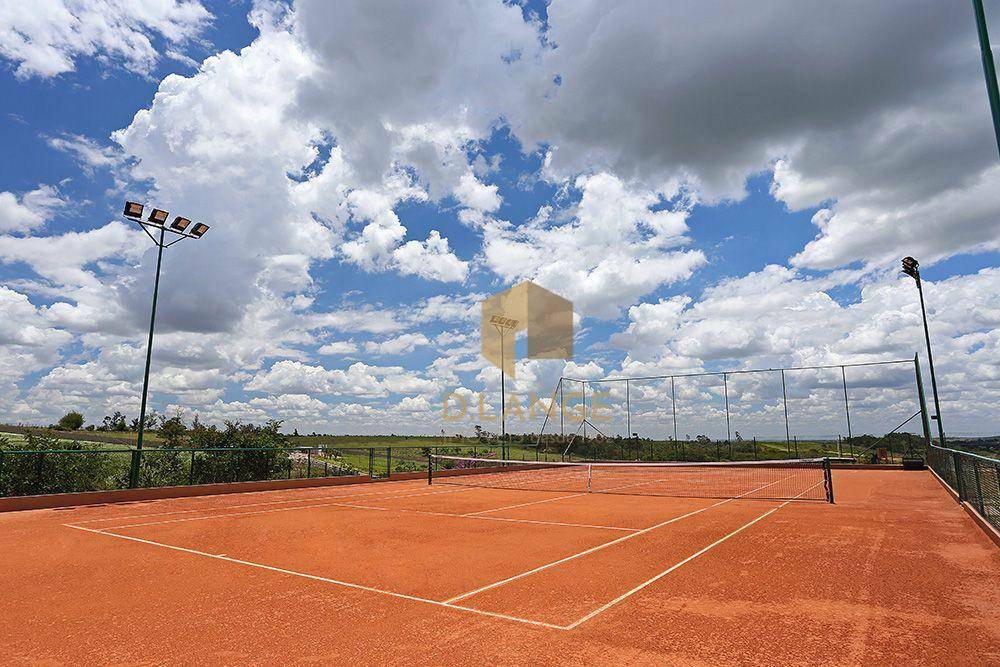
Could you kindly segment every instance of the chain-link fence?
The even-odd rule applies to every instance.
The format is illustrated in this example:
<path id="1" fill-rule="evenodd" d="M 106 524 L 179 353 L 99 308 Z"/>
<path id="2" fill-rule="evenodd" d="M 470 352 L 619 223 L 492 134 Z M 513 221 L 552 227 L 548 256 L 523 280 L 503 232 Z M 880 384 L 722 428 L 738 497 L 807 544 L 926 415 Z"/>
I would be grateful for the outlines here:
<path id="1" fill-rule="evenodd" d="M 851 457 L 864 462 L 897 463 L 914 450 L 918 457 L 929 434 L 929 423 L 923 399 L 917 358 L 879 362 L 597 379 L 561 378 L 554 392 L 538 442 L 557 434 L 572 441 L 567 456 L 579 448 L 595 449 L 590 440 L 609 440 L 621 444 L 621 449 L 645 450 L 626 458 L 649 460 L 743 460 L 824 456 Z M 615 444 L 603 447 L 613 451 Z"/>
<path id="2" fill-rule="evenodd" d="M 980 516 L 1000 532 L 1000 460 L 957 450 L 931 445 L 927 452 L 927 462 L 937 474 L 956 494 L 962 501 L 967 503 L 978 512 Z"/>

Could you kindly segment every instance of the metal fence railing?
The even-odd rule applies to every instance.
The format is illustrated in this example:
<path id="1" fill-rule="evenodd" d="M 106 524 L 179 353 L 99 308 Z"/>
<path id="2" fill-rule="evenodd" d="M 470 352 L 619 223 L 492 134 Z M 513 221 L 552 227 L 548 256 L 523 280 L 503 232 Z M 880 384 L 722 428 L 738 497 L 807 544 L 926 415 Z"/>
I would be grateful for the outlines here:
<path id="1" fill-rule="evenodd" d="M 165 448 L 128 449 L 0 450 L 0 497 L 110 490 L 140 487 L 178 486 L 214 483 L 325 477 L 362 474 L 377 476 L 373 471 L 376 454 L 366 451 L 357 461 L 334 450 L 291 448 Z"/>
<path id="2" fill-rule="evenodd" d="M 968 503 L 986 521 L 1000 532 L 1000 460 L 963 451 L 931 445 L 927 451 L 928 464 L 947 485 L 954 491 L 961 501 Z"/>
<path id="3" fill-rule="evenodd" d="M 99 448 L 0 450 L 0 497 L 237 482 L 317 478 L 357 475 L 383 479 L 393 473 L 426 471 L 428 453 L 494 456 L 499 448 L 480 445 L 451 447 L 357 447 L 182 448 L 106 449 Z M 518 456 L 523 459 L 538 457 L 537 452 L 519 451 Z"/>

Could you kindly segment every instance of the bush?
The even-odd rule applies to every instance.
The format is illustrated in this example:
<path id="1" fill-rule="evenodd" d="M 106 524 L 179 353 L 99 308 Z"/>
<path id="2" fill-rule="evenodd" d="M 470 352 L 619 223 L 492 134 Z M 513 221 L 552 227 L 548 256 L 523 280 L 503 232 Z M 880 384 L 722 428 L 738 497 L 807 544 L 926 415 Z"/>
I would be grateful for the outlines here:
<path id="1" fill-rule="evenodd" d="M 73 411 L 68 413 L 61 418 L 57 425 L 57 429 L 65 431 L 74 431 L 80 429 L 84 423 L 84 418 L 81 413 Z"/>
<path id="2" fill-rule="evenodd" d="M 28 452 L 14 455 L 1 450 L 2 463 L 0 467 L 0 496 L 30 495 L 120 488 L 126 484 L 130 459 L 128 454 L 117 454 L 94 448 L 84 448 L 80 443 L 62 444 L 52 433 L 27 431 L 25 435 L 25 443 L 16 445 L 16 449 Z M 14 449 L 8 442 L 0 442 L 0 450 Z M 48 450 L 74 450 L 54 452 Z"/>

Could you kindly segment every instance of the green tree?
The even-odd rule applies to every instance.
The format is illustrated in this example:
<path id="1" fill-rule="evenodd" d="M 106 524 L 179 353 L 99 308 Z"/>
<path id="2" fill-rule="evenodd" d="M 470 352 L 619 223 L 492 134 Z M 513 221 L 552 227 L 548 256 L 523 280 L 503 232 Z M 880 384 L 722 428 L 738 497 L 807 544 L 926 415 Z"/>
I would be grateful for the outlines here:
<path id="1" fill-rule="evenodd" d="M 74 431 L 80 429 L 84 423 L 84 418 L 82 414 L 76 411 L 72 411 L 63 416 L 59 421 L 57 425 L 57 429 L 64 431 Z"/>

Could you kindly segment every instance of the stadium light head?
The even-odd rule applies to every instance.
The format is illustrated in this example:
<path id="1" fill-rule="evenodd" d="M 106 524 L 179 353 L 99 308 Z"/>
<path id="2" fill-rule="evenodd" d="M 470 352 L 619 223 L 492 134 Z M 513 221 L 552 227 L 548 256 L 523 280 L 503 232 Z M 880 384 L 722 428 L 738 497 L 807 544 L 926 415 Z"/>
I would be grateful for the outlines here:
<path id="1" fill-rule="evenodd" d="M 919 281 L 919 262 L 913 257 L 908 256 L 902 259 L 902 271 L 906 274 Z"/>
<path id="2" fill-rule="evenodd" d="M 191 223 L 189 219 L 179 216 L 177 216 L 171 224 L 170 227 L 173 230 L 180 232 L 184 232 Z"/>
<path id="3" fill-rule="evenodd" d="M 198 238 L 202 237 L 209 229 L 209 226 L 202 223 L 196 223 L 192 229 L 190 233 L 192 237 Z"/>
<path id="4" fill-rule="evenodd" d="M 144 206 L 139 203 L 128 201 L 126 201 L 124 211 L 124 216 L 133 219 L 139 220 L 142 216 Z"/>
<path id="5" fill-rule="evenodd" d="M 512 330 L 518 326 L 518 320 L 504 317 L 499 315 L 493 315 L 490 321 L 497 329 Z"/>
<path id="6" fill-rule="evenodd" d="M 164 225 L 168 218 L 168 212 L 163 210 L 154 208 L 150 213 L 147 222 L 153 224 L 160 226 Z"/>

